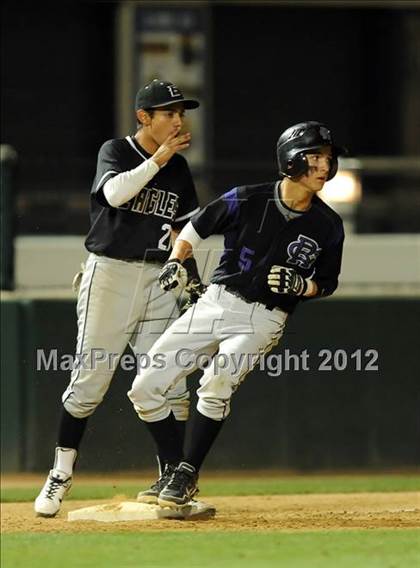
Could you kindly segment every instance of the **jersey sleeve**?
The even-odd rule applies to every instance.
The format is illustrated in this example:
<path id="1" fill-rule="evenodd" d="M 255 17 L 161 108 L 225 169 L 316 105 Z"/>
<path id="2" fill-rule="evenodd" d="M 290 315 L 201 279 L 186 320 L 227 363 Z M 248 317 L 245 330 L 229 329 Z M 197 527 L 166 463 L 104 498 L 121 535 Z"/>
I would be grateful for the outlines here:
<path id="1" fill-rule="evenodd" d="M 191 219 L 200 209 L 193 179 L 189 168 L 187 162 L 183 159 L 182 163 L 184 164 L 183 173 L 182 193 L 177 211 L 176 217 L 173 221 L 172 224 L 174 228 L 181 228 L 187 224 Z"/>
<path id="2" fill-rule="evenodd" d="M 196 231 L 203 240 L 211 235 L 216 234 L 225 234 L 235 227 L 239 219 L 240 206 L 242 201 L 240 188 L 236 187 L 209 204 L 201 211 L 193 217 L 191 221 Z"/>
<path id="3" fill-rule="evenodd" d="M 103 193 L 103 187 L 106 182 L 114 176 L 122 172 L 120 156 L 120 151 L 115 140 L 109 140 L 103 144 L 98 153 L 97 166 L 95 178 L 92 186 L 91 193 L 95 195 L 100 204 L 108 207 L 109 205 Z"/>
<path id="4" fill-rule="evenodd" d="M 341 224 L 335 233 L 333 241 L 329 247 L 322 252 L 316 263 L 315 272 L 313 279 L 316 283 L 318 287 L 318 292 L 317 296 L 329 296 L 335 291 L 338 285 L 338 279 L 341 269 L 342 255 L 344 239 L 344 231 Z"/>

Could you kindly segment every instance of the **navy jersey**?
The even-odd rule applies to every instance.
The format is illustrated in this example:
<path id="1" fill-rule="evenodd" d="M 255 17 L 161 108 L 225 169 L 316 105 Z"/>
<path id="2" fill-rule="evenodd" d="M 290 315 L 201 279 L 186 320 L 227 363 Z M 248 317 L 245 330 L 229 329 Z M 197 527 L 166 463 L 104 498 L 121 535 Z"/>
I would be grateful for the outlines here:
<path id="1" fill-rule="evenodd" d="M 120 259 L 133 259 L 165 262 L 171 249 L 170 234 L 172 228 L 181 228 L 199 209 L 193 180 L 186 160 L 177 153 L 159 171 L 133 199 L 118 207 L 110 207 L 103 194 L 103 187 L 107 180 L 122 172 L 134 169 L 151 156 L 138 144 L 134 137 L 106 141 L 99 151 L 96 175 L 91 192 L 91 227 L 85 242 L 86 247 L 89 251 Z"/>
<path id="2" fill-rule="evenodd" d="M 211 282 L 225 285 L 250 301 L 263 303 L 270 308 L 279 307 L 290 314 L 302 297 L 273 293 L 268 286 L 267 278 L 272 265 L 291 267 L 305 278 L 311 277 L 317 284 L 319 291 L 318 295 L 326 296 L 332 294 L 338 285 L 344 236 L 342 221 L 339 215 L 318 197 L 314 196 L 310 208 L 305 212 L 299 212 L 288 209 L 279 196 L 279 182 L 234 188 L 206 207 L 192 219 L 192 223 L 199 236 L 204 239 L 213 234 L 224 234 L 224 251 L 219 264 L 212 277 Z"/>

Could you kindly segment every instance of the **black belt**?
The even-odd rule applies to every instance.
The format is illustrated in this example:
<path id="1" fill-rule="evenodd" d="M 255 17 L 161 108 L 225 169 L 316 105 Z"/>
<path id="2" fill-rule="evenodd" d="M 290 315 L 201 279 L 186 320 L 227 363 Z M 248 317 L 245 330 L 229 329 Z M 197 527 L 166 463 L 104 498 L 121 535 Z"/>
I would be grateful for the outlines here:
<path id="1" fill-rule="evenodd" d="M 161 266 L 163 266 L 164 262 L 155 259 L 151 259 L 137 258 L 126 258 L 114 257 L 103 253 L 97 252 L 92 253 L 97 256 L 114 259 L 114 260 L 118 260 L 131 263 L 136 262 L 144 262 L 153 264 L 157 264 Z"/>
<path id="2" fill-rule="evenodd" d="M 257 303 L 263 306 L 268 310 L 271 311 L 276 308 L 281 309 L 276 306 L 266 304 L 257 300 L 251 300 L 242 295 L 241 293 L 234 289 L 230 287 L 225 285 L 225 290 L 231 294 L 239 298 L 249 304 L 252 304 Z"/>

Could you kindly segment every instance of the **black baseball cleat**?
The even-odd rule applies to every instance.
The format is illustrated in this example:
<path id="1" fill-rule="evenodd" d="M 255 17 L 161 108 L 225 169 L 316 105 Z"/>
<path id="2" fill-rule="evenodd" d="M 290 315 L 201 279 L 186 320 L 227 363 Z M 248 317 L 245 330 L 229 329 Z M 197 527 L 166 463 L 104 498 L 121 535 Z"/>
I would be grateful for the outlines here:
<path id="1" fill-rule="evenodd" d="M 162 507 L 170 507 L 172 508 L 186 505 L 198 491 L 197 483 L 198 475 L 194 467 L 186 462 L 181 462 L 176 469 L 167 485 L 161 491 L 158 498 L 158 504 Z"/>
<path id="2" fill-rule="evenodd" d="M 160 493 L 165 487 L 169 482 L 173 474 L 176 469 L 176 465 L 172 464 L 166 464 L 165 468 L 157 481 L 148 489 L 144 491 L 138 493 L 137 498 L 137 502 L 145 503 L 150 504 L 158 504 L 158 497 Z"/>

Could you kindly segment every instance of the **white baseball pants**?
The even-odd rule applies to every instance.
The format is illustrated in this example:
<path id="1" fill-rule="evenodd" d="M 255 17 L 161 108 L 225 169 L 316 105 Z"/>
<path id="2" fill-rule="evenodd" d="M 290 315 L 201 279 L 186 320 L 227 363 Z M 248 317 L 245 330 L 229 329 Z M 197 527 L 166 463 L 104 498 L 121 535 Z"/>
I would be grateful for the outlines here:
<path id="1" fill-rule="evenodd" d="M 222 420 L 229 414 L 231 397 L 245 376 L 255 365 L 263 354 L 269 351 L 281 339 L 288 314 L 279 309 L 269 311 L 261 304 L 255 303 L 251 304 L 225 290 L 224 286 L 213 284 L 192 308 L 173 323 L 155 343 L 149 353 L 159 364 L 153 364 L 136 376 L 128 395 L 141 419 L 148 422 L 164 420 L 169 414 L 171 409 L 166 394 L 189 374 L 204 363 L 208 363 L 200 380 L 200 387 L 197 392 L 199 398 L 197 408 L 204 415 L 215 420 Z"/>
<path id="2" fill-rule="evenodd" d="M 80 364 L 73 369 L 70 382 L 62 398 L 64 406 L 73 417 L 81 418 L 91 415 L 102 400 L 108 389 L 115 370 L 122 355 L 129 344 L 137 358 L 132 357 L 132 367 L 136 368 L 141 354 L 146 354 L 157 339 L 179 314 L 175 294 L 162 292 L 158 283 L 159 265 L 145 262 L 127 262 L 93 254 L 90 254 L 83 274 L 77 303 L 78 329 L 76 359 Z M 188 419 L 189 397 L 185 381 L 181 381 L 166 393 L 168 408 L 172 409 L 178 421 Z M 146 363 L 142 360 L 141 365 Z"/>

